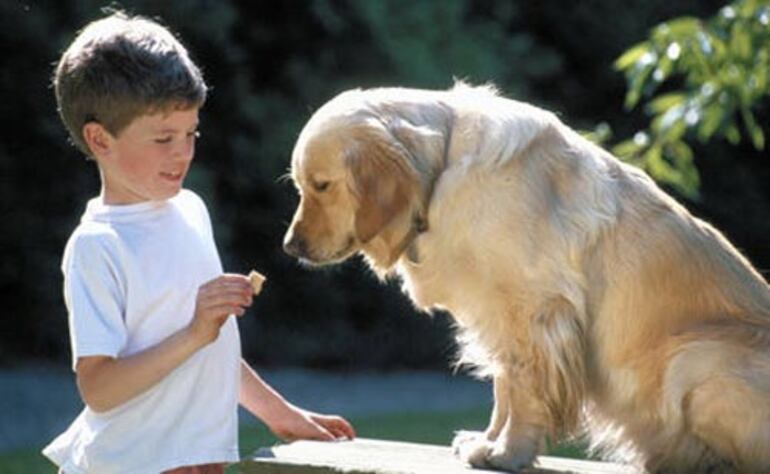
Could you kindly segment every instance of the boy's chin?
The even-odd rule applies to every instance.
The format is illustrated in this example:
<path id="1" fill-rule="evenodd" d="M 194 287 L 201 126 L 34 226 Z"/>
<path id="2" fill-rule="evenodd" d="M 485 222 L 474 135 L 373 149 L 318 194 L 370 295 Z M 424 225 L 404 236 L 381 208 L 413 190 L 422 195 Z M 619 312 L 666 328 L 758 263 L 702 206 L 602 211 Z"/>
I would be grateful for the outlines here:
<path id="1" fill-rule="evenodd" d="M 179 186 L 166 190 L 158 194 L 156 197 L 157 200 L 167 200 L 176 197 L 182 190 L 183 186 L 180 184 Z"/>

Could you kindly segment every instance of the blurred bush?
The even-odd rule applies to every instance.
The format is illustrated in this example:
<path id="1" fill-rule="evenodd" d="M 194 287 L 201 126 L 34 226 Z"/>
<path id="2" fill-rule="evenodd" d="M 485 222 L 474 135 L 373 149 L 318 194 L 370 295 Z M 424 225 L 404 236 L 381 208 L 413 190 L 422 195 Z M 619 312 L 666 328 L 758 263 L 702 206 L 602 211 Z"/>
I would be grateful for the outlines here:
<path id="1" fill-rule="evenodd" d="M 697 197 L 699 184 L 693 151 L 685 139 L 688 132 L 703 143 L 707 143 L 713 138 L 724 138 L 736 146 L 745 133 L 756 150 L 765 150 L 765 136 L 762 126 L 766 124 L 770 86 L 770 0 L 739 0 L 725 6 L 708 21 L 689 16 L 676 18 L 657 25 L 646 40 L 628 49 L 615 63 L 615 67 L 624 72 L 629 86 L 625 102 L 627 108 L 632 108 L 648 97 L 645 108 L 652 120 L 648 129 L 636 132 L 633 137 L 614 146 L 613 153 L 645 169 L 656 179 L 669 184 L 688 197 Z"/>
<path id="2" fill-rule="evenodd" d="M 245 355 L 258 364 L 288 364 L 330 368 L 445 367 L 454 352 L 449 319 L 440 313 L 433 317 L 416 314 L 396 283 L 381 286 L 360 261 L 355 260 L 334 269 L 310 272 L 281 252 L 281 239 L 297 200 L 292 186 L 278 179 L 286 172 L 293 142 L 312 111 L 346 88 L 394 85 L 429 88 L 450 88 L 455 77 L 475 83 L 494 82 L 506 95 L 551 108 L 576 128 L 589 128 L 605 120 L 620 137 L 644 127 L 647 116 L 623 110 L 624 80 L 611 66 L 626 48 L 642 40 L 653 25 L 680 15 L 711 16 L 723 3 L 711 0 L 627 0 L 588 0 L 569 4 L 560 1 L 292 0 L 270 3 L 241 1 L 176 0 L 164 2 L 141 0 L 114 4 L 134 13 L 159 18 L 179 34 L 203 69 L 212 90 L 201 116 L 202 136 L 188 184 L 208 201 L 226 270 L 244 272 L 256 267 L 270 278 L 241 327 Z M 65 310 L 62 302 L 59 264 L 64 244 L 89 198 L 98 193 L 96 168 L 67 143 L 64 128 L 59 124 L 49 83 L 53 64 L 80 27 L 101 15 L 102 1 L 17 1 L 0 2 L 0 41 L 5 52 L 0 69 L 0 207 L 3 225 L 0 234 L 0 293 L 5 309 L 0 321 L 0 362 L 11 363 L 30 357 L 63 361 L 69 356 Z M 701 166 L 702 198 L 695 209 L 721 226 L 761 267 L 770 264 L 768 204 L 769 160 L 758 160 L 754 148 L 693 145 L 693 154 L 709 155 Z"/>

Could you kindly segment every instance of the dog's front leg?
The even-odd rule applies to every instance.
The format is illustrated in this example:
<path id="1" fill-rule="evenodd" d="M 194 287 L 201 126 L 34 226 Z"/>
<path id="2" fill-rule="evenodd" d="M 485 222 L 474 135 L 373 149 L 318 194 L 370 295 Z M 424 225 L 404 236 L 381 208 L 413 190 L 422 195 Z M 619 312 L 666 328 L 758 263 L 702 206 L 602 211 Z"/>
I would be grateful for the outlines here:
<path id="1" fill-rule="evenodd" d="M 509 470 L 516 470 L 530 465 L 542 446 L 544 439 L 546 413 L 541 401 L 530 390 L 524 389 L 532 384 L 525 381 L 531 377 L 521 374 L 506 373 L 495 377 L 494 382 L 495 403 L 489 425 L 484 432 L 473 432 L 463 431 L 458 433 L 453 442 L 454 453 L 464 461 L 475 467 L 490 467 Z"/>
<path id="2" fill-rule="evenodd" d="M 530 466 L 538 454 L 543 451 L 545 444 L 546 425 L 548 427 L 548 416 L 546 408 L 541 399 L 532 389 L 531 374 L 527 372 L 515 374 L 510 383 L 510 387 L 506 395 L 510 409 L 505 423 L 486 458 L 486 465 L 494 468 L 515 471 Z"/>
<path id="3" fill-rule="evenodd" d="M 484 433 L 485 438 L 490 441 L 495 441 L 508 420 L 510 408 L 509 405 L 509 393 L 511 389 L 507 376 L 496 376 L 494 379 L 494 405 L 489 424 Z"/>
<path id="4" fill-rule="evenodd" d="M 486 460 L 493 445 L 506 424 L 509 416 L 509 395 L 510 387 L 507 376 L 496 375 L 493 380 L 494 405 L 488 426 L 485 431 L 458 431 L 452 443 L 454 453 L 463 460 L 474 466 L 481 466 L 486 465 Z"/>

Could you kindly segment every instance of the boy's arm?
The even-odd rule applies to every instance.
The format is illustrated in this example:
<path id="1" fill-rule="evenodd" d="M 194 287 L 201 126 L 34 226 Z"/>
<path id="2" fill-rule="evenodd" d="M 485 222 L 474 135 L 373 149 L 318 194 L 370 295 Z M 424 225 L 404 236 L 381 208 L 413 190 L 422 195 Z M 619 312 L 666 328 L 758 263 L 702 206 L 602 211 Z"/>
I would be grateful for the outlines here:
<path id="1" fill-rule="evenodd" d="M 324 415 L 308 411 L 297 407 L 288 402 L 275 390 L 271 387 L 250 367 L 246 361 L 241 360 L 241 378 L 240 401 L 241 405 L 265 423 L 275 435 L 284 440 L 305 439 L 312 439 L 328 441 L 344 438 L 351 439 L 355 438 L 355 431 L 349 423 L 341 417 L 333 415 Z"/>
<path id="2" fill-rule="evenodd" d="M 76 367 L 78 388 L 85 403 L 95 412 L 103 412 L 116 407 L 142 393 L 156 384 L 198 350 L 216 339 L 220 328 L 231 314 L 242 316 L 245 307 L 251 304 L 251 285 L 249 279 L 242 275 L 225 274 L 201 286 L 197 295 L 195 314 L 190 325 L 148 349 L 124 358 L 115 358 L 104 356 L 91 356 L 78 358 Z"/>

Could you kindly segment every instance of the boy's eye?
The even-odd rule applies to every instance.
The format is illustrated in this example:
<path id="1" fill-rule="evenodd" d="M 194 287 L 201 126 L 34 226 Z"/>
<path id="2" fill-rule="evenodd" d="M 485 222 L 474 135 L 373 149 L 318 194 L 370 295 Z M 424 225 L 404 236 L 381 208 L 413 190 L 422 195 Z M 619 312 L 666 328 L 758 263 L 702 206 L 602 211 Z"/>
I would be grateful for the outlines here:
<path id="1" fill-rule="evenodd" d="M 157 143 L 162 144 L 166 144 L 171 142 L 172 141 L 172 137 L 170 136 L 163 136 L 165 137 L 157 138 L 154 141 Z"/>

